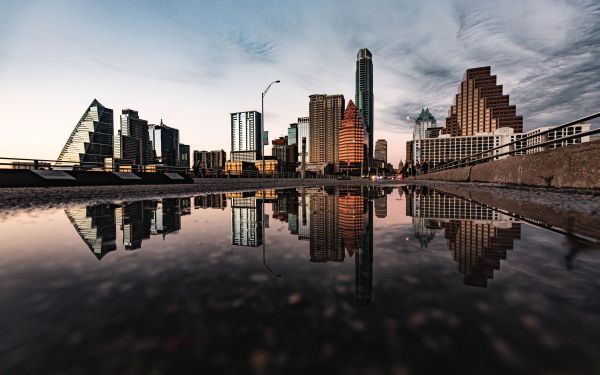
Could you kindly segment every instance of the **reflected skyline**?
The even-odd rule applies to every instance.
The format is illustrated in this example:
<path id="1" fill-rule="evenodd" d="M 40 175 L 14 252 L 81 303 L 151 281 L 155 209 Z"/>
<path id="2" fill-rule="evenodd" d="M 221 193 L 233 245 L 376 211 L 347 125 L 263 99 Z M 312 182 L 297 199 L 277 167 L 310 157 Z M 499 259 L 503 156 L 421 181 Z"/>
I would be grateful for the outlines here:
<path id="1" fill-rule="evenodd" d="M 373 246 L 373 218 L 384 219 L 388 216 L 388 196 L 394 193 L 393 189 L 366 187 L 327 187 L 323 188 L 303 188 L 234 193 L 206 194 L 194 197 L 157 199 L 109 205 L 105 204 L 85 206 L 67 209 L 65 213 L 83 241 L 99 261 L 116 248 L 117 229 L 122 232 L 124 250 L 136 250 L 142 247 L 144 241 L 158 235 L 163 239 L 182 230 L 181 216 L 191 215 L 192 203 L 194 209 L 231 210 L 231 245 L 241 247 L 259 247 L 268 242 L 269 216 L 262 206 L 269 205 L 272 219 L 286 226 L 287 235 L 307 243 L 308 260 L 312 263 L 344 263 L 349 258 L 355 262 L 356 299 L 361 303 L 369 303 L 372 294 L 373 260 L 376 250 Z M 436 238 L 443 239 L 464 285 L 486 288 L 496 272 L 501 272 L 501 267 L 522 235 L 522 222 L 508 215 L 470 201 L 426 188 L 406 187 L 397 191 L 398 196 L 405 201 L 405 214 L 411 218 L 413 238 L 422 250 L 427 250 Z"/>

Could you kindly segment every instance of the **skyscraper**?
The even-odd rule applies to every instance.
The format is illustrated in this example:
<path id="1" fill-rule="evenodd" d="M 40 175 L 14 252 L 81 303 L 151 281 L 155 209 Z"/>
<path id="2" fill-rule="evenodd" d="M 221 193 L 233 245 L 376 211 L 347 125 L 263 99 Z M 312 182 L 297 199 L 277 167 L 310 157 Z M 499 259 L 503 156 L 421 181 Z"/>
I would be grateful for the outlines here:
<path id="1" fill-rule="evenodd" d="M 516 115 L 516 106 L 509 104 L 509 95 L 503 95 L 503 85 L 497 85 L 497 77 L 491 75 L 491 66 L 485 66 L 466 70 L 455 97 L 453 105 L 449 109 L 444 133 L 453 136 L 469 136 L 481 132 L 490 132 L 502 127 L 510 127 L 516 132 L 523 132 L 523 117 Z"/>
<path id="2" fill-rule="evenodd" d="M 306 140 L 306 157 L 305 155 L 306 163 L 310 161 L 309 154 L 310 156 L 310 144 L 309 125 L 310 121 L 309 117 L 298 117 L 298 136 L 297 141 L 299 153 L 299 160 L 302 161 L 302 139 L 305 138 Z"/>
<path id="3" fill-rule="evenodd" d="M 261 125 L 261 113 L 254 111 L 231 113 L 231 161 L 246 161 L 250 162 L 258 160 L 262 158 Z"/>
<path id="4" fill-rule="evenodd" d="M 387 141 L 384 139 L 380 139 L 375 142 L 374 159 L 375 159 L 383 161 L 387 163 Z"/>
<path id="5" fill-rule="evenodd" d="M 288 143 L 289 145 L 298 144 L 298 124 L 296 123 L 291 123 L 288 129 Z"/>
<path id="6" fill-rule="evenodd" d="M 369 137 L 369 143 L 368 154 L 370 158 L 373 158 L 374 122 L 374 105 L 373 82 L 373 71 L 372 54 L 368 49 L 364 48 L 359 50 L 357 55 L 356 70 L 355 101 L 359 109 L 362 113 Z"/>
<path id="7" fill-rule="evenodd" d="M 94 99 L 85 112 L 75 127 L 64 146 L 58 158 L 57 166 L 66 165 L 78 164 L 80 169 L 87 169 L 97 167 L 103 167 L 105 158 L 113 158 L 113 130 L 114 132 L 113 110 L 105 107 Z"/>
<path id="8" fill-rule="evenodd" d="M 340 170 L 353 171 L 353 172 L 360 171 L 365 162 L 368 140 L 368 134 L 364 125 L 361 113 L 351 99 L 346 109 L 339 133 L 339 166 Z"/>
<path id="9" fill-rule="evenodd" d="M 123 109 L 120 118 L 120 129 L 115 137 L 114 154 L 114 159 L 120 159 L 120 164 L 141 165 L 154 164 L 152 144 L 149 131 L 148 121 L 140 119 L 137 111 L 130 109 Z"/>
<path id="10" fill-rule="evenodd" d="M 179 130 L 165 125 L 161 119 L 160 125 L 149 125 L 149 129 L 148 129 L 153 152 L 153 157 L 154 161 L 157 165 L 179 167 L 180 150 L 179 147 Z"/>
<path id="11" fill-rule="evenodd" d="M 311 163 L 323 163 L 338 164 L 338 143 L 339 131 L 344 110 L 345 100 L 343 95 L 334 95 L 317 94 L 309 96 L 309 127 L 310 149 L 309 154 Z"/>

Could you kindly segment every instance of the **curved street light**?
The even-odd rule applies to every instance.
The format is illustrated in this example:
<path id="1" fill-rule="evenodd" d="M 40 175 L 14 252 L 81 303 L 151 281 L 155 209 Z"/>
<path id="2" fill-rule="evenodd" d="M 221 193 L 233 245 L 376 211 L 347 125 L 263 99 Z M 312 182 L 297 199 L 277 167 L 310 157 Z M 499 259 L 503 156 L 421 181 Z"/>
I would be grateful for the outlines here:
<path id="1" fill-rule="evenodd" d="M 276 83 L 280 83 L 280 80 L 276 80 L 272 82 L 267 86 L 267 88 L 262 92 L 261 99 L 261 127 L 260 142 L 261 148 L 262 170 L 262 174 L 264 178 L 265 172 L 264 148 L 264 138 L 263 140 L 264 134 L 264 98 L 266 95 L 271 86 Z"/>

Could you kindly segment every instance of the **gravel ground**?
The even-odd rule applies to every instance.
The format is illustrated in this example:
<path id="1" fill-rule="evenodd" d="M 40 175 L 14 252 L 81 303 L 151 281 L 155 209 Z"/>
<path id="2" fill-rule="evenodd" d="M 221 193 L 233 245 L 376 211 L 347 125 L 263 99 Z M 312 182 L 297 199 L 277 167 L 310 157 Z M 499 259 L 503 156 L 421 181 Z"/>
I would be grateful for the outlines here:
<path id="1" fill-rule="evenodd" d="M 57 187 L 41 188 L 0 188 L 0 213 L 6 213 L 16 210 L 58 207 L 64 207 L 84 203 L 93 204 L 126 201 L 132 201 L 165 197 L 179 197 L 218 192 L 247 191 L 260 189 L 326 186 L 353 186 L 360 185 L 383 186 L 400 186 L 400 181 L 390 180 L 375 182 L 367 180 L 350 180 L 312 179 L 302 180 L 278 179 L 196 179 L 194 184 L 156 185 L 116 186 Z"/>

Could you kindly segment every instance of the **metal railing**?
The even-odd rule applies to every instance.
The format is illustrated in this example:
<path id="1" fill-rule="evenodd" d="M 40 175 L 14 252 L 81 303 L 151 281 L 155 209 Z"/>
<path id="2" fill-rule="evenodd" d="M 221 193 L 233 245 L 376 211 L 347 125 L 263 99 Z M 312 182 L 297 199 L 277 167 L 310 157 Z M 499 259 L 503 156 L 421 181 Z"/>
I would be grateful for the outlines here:
<path id="1" fill-rule="evenodd" d="M 268 178 L 272 179 L 276 178 L 280 179 L 285 178 L 301 178 L 301 172 L 290 172 L 268 171 L 263 173 L 259 170 L 254 169 L 236 170 L 229 170 L 217 168 L 194 168 L 160 165 L 142 165 L 130 163 L 110 163 L 86 162 L 64 161 L 48 159 L 5 157 L 0 157 L 0 169 L 37 170 L 76 171 L 107 172 L 130 172 L 137 173 L 141 172 L 152 173 L 177 173 L 186 174 L 194 178 Z M 307 173 L 306 179 L 336 179 L 338 175 L 331 175 Z"/>
<path id="2" fill-rule="evenodd" d="M 590 120 L 600 117 L 600 111 L 593 114 L 543 131 L 520 138 L 508 143 L 497 146 L 493 148 L 470 155 L 461 159 L 443 163 L 434 167 L 429 169 L 428 173 L 457 168 L 476 164 L 484 162 L 504 156 L 509 156 L 529 150 L 584 137 L 596 134 L 600 134 L 600 129 L 593 129 L 557 138 L 543 142 L 527 146 L 521 146 L 529 140 L 537 137 L 541 137 L 547 134 L 565 129 L 571 126 L 583 123 Z M 508 151 L 493 154 L 493 152 L 507 148 L 513 148 Z"/>

